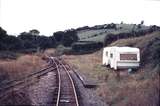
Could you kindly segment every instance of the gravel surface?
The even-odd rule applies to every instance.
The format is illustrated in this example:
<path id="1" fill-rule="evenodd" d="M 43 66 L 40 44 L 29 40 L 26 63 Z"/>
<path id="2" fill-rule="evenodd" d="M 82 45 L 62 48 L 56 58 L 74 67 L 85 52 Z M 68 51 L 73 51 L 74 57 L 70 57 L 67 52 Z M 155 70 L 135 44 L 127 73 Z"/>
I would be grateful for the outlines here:
<path id="1" fill-rule="evenodd" d="M 97 88 L 92 89 L 94 88 L 90 89 L 92 88 L 84 88 L 83 84 L 82 83 L 78 77 L 76 76 L 74 72 L 70 72 L 73 74 L 71 74 L 73 79 L 74 79 L 74 83 L 76 84 L 76 88 L 78 88 L 77 92 L 78 90 L 78 97 L 80 100 L 80 106 L 108 106 L 105 102 L 104 103 L 96 93 L 95 90 Z"/>
<path id="2" fill-rule="evenodd" d="M 28 90 L 30 99 L 31 99 L 31 104 L 34 105 L 43 105 L 48 106 L 52 105 L 53 99 L 53 94 L 55 87 L 55 74 L 54 72 L 50 72 L 48 73 L 44 76 L 40 77 L 39 82 L 35 84 L 32 86 L 30 86 Z"/>

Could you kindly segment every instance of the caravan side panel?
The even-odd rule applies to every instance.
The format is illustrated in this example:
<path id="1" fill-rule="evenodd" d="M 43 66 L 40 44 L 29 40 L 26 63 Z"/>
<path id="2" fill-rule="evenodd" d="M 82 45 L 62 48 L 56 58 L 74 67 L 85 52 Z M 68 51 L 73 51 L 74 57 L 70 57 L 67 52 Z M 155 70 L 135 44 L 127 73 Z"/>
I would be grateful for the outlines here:
<path id="1" fill-rule="evenodd" d="M 105 54 L 106 49 L 104 47 L 103 51 L 102 62 L 102 63 L 104 66 L 106 62 L 104 61 L 106 61 L 105 57 L 106 59 Z"/>
<path id="2" fill-rule="evenodd" d="M 133 51 L 131 52 L 122 52 L 124 53 L 119 52 L 119 58 L 117 62 L 117 66 L 119 69 L 126 68 L 138 68 L 140 65 L 140 52 L 138 51 L 134 51 L 136 52 Z"/>
<path id="3" fill-rule="evenodd" d="M 139 62 L 119 62 L 121 61 L 117 62 L 117 65 L 119 69 L 128 68 L 138 68 L 139 66 Z"/>

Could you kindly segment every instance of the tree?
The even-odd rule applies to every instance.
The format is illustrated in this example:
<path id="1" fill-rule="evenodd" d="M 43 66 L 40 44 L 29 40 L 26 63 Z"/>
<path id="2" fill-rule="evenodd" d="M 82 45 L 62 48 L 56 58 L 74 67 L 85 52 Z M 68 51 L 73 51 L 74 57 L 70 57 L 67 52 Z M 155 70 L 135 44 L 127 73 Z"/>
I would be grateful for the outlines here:
<path id="1" fill-rule="evenodd" d="M 49 47 L 56 47 L 56 41 L 54 36 L 50 36 L 49 38 L 51 42 L 51 46 Z"/>
<path id="2" fill-rule="evenodd" d="M 3 29 L 0 27 L 0 41 L 4 39 L 3 38 L 7 36 L 7 32 Z"/>
<path id="3" fill-rule="evenodd" d="M 33 48 L 37 48 L 37 44 L 38 44 L 37 40 L 37 36 L 36 35 L 32 35 L 31 33 L 26 32 L 22 32 L 19 36 L 18 34 L 18 38 L 22 40 L 24 44 L 24 48 L 26 49 Z"/>
<path id="4" fill-rule="evenodd" d="M 37 29 L 33 29 L 28 32 L 32 35 L 39 35 L 40 33 Z"/>
<path id="5" fill-rule="evenodd" d="M 51 39 L 47 38 L 49 37 L 43 36 L 39 36 L 37 40 L 38 44 L 38 48 L 39 47 L 42 49 L 44 49 L 52 47 L 52 43 Z"/>
<path id="6" fill-rule="evenodd" d="M 55 38 L 56 42 L 61 42 L 64 35 L 64 32 L 62 31 L 57 31 L 59 32 L 55 32 L 53 35 Z"/>
<path id="7" fill-rule="evenodd" d="M 18 38 L 22 39 L 23 40 L 33 40 L 34 38 L 34 36 L 27 32 L 22 32 L 22 34 L 21 32 L 19 36 L 18 34 Z"/>
<path id="8" fill-rule="evenodd" d="M 22 41 L 18 38 L 14 36 L 8 36 L 4 38 L 5 48 L 3 49 L 8 50 L 18 50 L 23 48 L 23 46 Z"/>
<path id="9" fill-rule="evenodd" d="M 109 29 L 116 29 L 116 27 L 117 29 L 116 24 L 112 23 L 110 24 L 108 24 L 106 28 Z"/>
<path id="10" fill-rule="evenodd" d="M 140 24 L 143 25 L 144 24 L 144 20 L 142 20 Z"/>
<path id="11" fill-rule="evenodd" d="M 123 22 L 122 20 L 120 24 L 123 24 Z"/>
<path id="12" fill-rule="evenodd" d="M 0 26 L 0 50 L 3 50 L 5 48 L 4 39 L 4 38 L 8 36 L 6 31 L 2 28 Z"/>
<path id="13" fill-rule="evenodd" d="M 79 37 L 78 39 L 77 32 L 74 30 L 67 30 L 64 35 L 63 39 L 62 40 L 62 44 L 65 46 L 71 46 L 72 43 L 78 41 Z"/>

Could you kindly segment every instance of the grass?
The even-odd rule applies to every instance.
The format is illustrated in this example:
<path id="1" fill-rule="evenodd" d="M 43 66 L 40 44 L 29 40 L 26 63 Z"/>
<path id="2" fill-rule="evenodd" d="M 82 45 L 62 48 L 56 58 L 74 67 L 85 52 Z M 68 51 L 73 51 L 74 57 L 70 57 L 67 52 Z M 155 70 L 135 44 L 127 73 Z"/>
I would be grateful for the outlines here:
<path id="1" fill-rule="evenodd" d="M 20 55 L 20 54 L 15 52 L 9 51 L 0 51 L 0 59 L 15 59 L 19 57 Z"/>
<path id="2" fill-rule="evenodd" d="M 96 89 L 97 95 L 99 95 L 102 99 L 102 100 L 112 106 L 159 106 L 159 102 L 160 96 L 159 98 L 160 92 L 160 79 L 159 72 L 160 68 L 157 66 L 152 68 L 152 64 L 154 64 L 154 60 L 147 61 L 144 66 L 140 68 L 137 72 L 133 74 L 129 74 L 125 71 L 121 71 L 119 74 L 111 69 L 102 66 L 102 50 L 101 50 L 91 54 L 79 55 L 75 55 L 77 56 L 71 55 L 63 56 L 73 67 L 77 68 L 80 72 L 84 74 L 88 77 L 97 81 L 99 85 L 100 86 Z M 160 36 L 160 32 L 154 32 L 154 33 L 146 35 L 147 36 L 118 40 L 109 45 L 112 46 L 125 46 L 130 45 L 135 47 L 139 47 L 141 51 L 141 55 L 145 56 L 146 51 L 147 52 L 145 48 L 149 48 L 153 51 L 152 46 L 148 46 L 150 43 L 155 41 L 153 40 Z M 150 59 L 152 55 L 147 55 Z"/>
<path id="3" fill-rule="evenodd" d="M 100 33 L 102 34 L 97 34 L 97 36 L 92 36 L 85 39 L 81 39 L 80 41 L 91 41 L 102 42 L 103 43 L 105 38 L 107 35 L 108 34 L 112 34 L 110 33 L 114 34 L 118 34 L 124 32 L 128 32 L 128 30 L 123 30 L 125 29 L 117 30 L 110 29 L 106 30 L 107 31 Z"/>
<path id="4" fill-rule="evenodd" d="M 158 75 L 156 71 L 150 71 L 148 67 L 142 69 L 146 71 L 141 71 L 135 74 L 131 75 L 125 72 L 119 73 L 121 74 L 119 78 L 117 74 L 117 73 L 112 70 L 112 69 L 101 66 L 101 61 L 99 58 L 97 53 L 94 53 L 90 55 L 80 55 L 76 57 L 72 56 L 64 56 L 67 60 L 68 61 L 82 73 L 84 74 L 91 79 L 93 79 L 97 81 L 100 86 L 96 89 L 97 95 L 99 95 L 102 99 L 104 101 L 110 105 L 117 106 L 144 106 L 142 105 L 149 106 L 158 106 L 157 103 L 157 102 L 159 98 L 159 89 L 160 91 L 159 80 L 160 80 Z"/>
<path id="5" fill-rule="evenodd" d="M 105 32 L 105 29 L 101 29 L 99 30 L 93 30 L 79 31 L 78 33 L 78 37 L 81 39 L 86 39 L 93 36 L 93 35 Z"/>
<path id="6" fill-rule="evenodd" d="M 22 55 L 15 60 L 0 60 L 0 83 L 2 83 L 6 81 L 14 80 L 15 79 L 19 79 L 24 77 L 36 71 L 38 71 L 42 68 L 45 67 L 46 63 L 46 62 L 42 60 L 41 55 L 33 54 L 31 55 Z M 28 95 L 28 88 L 25 88 L 21 90 L 13 90 L 10 94 L 9 92 L 2 101 L 0 98 L 0 104 L 3 105 L 30 105 L 31 101 Z M 1 84 L 0 86 L 2 86 Z"/>
<path id="7" fill-rule="evenodd" d="M 47 49 L 46 51 L 45 49 L 45 54 L 50 55 L 54 55 L 54 54 L 56 50 L 54 49 Z"/>
<path id="8" fill-rule="evenodd" d="M 89 54 L 85 54 L 83 55 L 71 55 L 67 56 L 69 55 L 65 56 L 64 54 L 63 58 L 65 58 L 65 60 L 71 64 L 71 65 L 77 69 L 81 70 L 81 72 L 85 74 L 89 77 L 92 76 L 92 71 L 95 71 L 96 70 L 95 66 L 96 67 L 100 65 L 100 61 L 102 60 L 96 59 L 98 58 L 94 56 Z M 101 54 L 99 51 L 97 56 L 100 57 L 100 53 Z M 90 74 L 89 72 L 90 70 Z"/>
<path id="9" fill-rule="evenodd" d="M 102 97 L 104 101 L 106 101 L 109 105 L 118 106 L 154 106 L 158 106 L 159 94 L 160 94 L 159 89 L 160 91 L 159 82 L 159 77 L 156 72 L 156 74 L 152 75 L 152 78 L 148 77 L 151 73 L 149 75 L 148 72 L 140 72 L 133 75 L 124 75 L 126 76 L 121 75 L 120 80 L 117 80 L 117 77 L 115 73 L 113 72 L 109 72 L 108 77 L 108 79 L 103 83 L 101 85 L 97 90 L 97 94 Z M 147 77 L 145 78 L 142 77 Z"/>
<path id="10" fill-rule="evenodd" d="M 5 73 L 8 78 L 6 79 L 15 79 L 20 78 L 26 76 L 30 73 L 36 71 L 37 71 L 41 68 L 42 68 L 44 63 L 45 63 L 41 58 L 41 57 L 34 55 L 24 55 L 22 56 L 21 56 L 15 60 L 0 60 L 0 73 Z M 4 74 L 3 76 L 5 76 Z"/>

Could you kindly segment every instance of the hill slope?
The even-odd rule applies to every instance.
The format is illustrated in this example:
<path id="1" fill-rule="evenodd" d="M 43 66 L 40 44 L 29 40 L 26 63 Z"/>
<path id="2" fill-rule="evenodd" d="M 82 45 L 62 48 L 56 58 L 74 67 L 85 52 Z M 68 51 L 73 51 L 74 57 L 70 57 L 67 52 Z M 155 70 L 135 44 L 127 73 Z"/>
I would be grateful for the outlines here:
<path id="1" fill-rule="evenodd" d="M 98 82 L 99 86 L 95 91 L 102 99 L 104 101 L 110 105 L 115 106 L 159 106 L 160 85 L 160 67 L 159 63 L 160 57 L 159 53 L 160 51 L 160 31 L 149 34 L 148 34 L 142 37 L 138 37 L 125 39 L 118 40 L 109 45 L 110 46 L 127 46 L 127 45 L 135 47 L 139 47 L 141 50 L 141 66 L 137 72 L 133 74 L 129 74 L 125 71 L 123 71 L 118 74 L 116 72 L 109 68 L 104 67 L 101 65 L 102 59 L 102 50 L 96 52 L 91 54 L 80 55 L 74 56 L 76 55 L 64 56 L 63 57 L 82 73 Z"/>
<path id="2" fill-rule="evenodd" d="M 90 29 L 77 31 L 78 36 L 80 39 L 80 41 L 93 41 L 100 42 L 104 42 L 104 39 L 106 35 L 111 34 L 127 33 L 131 32 L 131 31 L 146 30 L 150 28 L 149 26 L 143 26 L 140 28 L 138 28 L 138 25 L 132 24 L 115 24 L 116 26 L 116 28 L 108 28 L 104 26 L 106 25 L 101 25 L 102 28 L 97 28 L 99 29 L 95 28 L 94 29 L 92 28 Z"/>
<path id="3" fill-rule="evenodd" d="M 111 23 L 111 24 L 98 25 L 93 27 L 83 27 L 79 29 L 78 28 L 76 29 L 75 30 L 79 39 L 78 41 L 74 42 L 73 43 L 71 46 L 73 54 L 74 53 L 81 54 L 90 53 L 100 49 L 104 46 L 106 46 L 117 40 L 127 38 L 132 38 L 142 36 L 146 36 L 144 35 L 149 34 L 153 32 L 158 31 L 160 30 L 160 27 L 154 25 L 152 26 L 146 26 L 139 24 L 138 25 L 134 24 L 115 24 Z"/>

